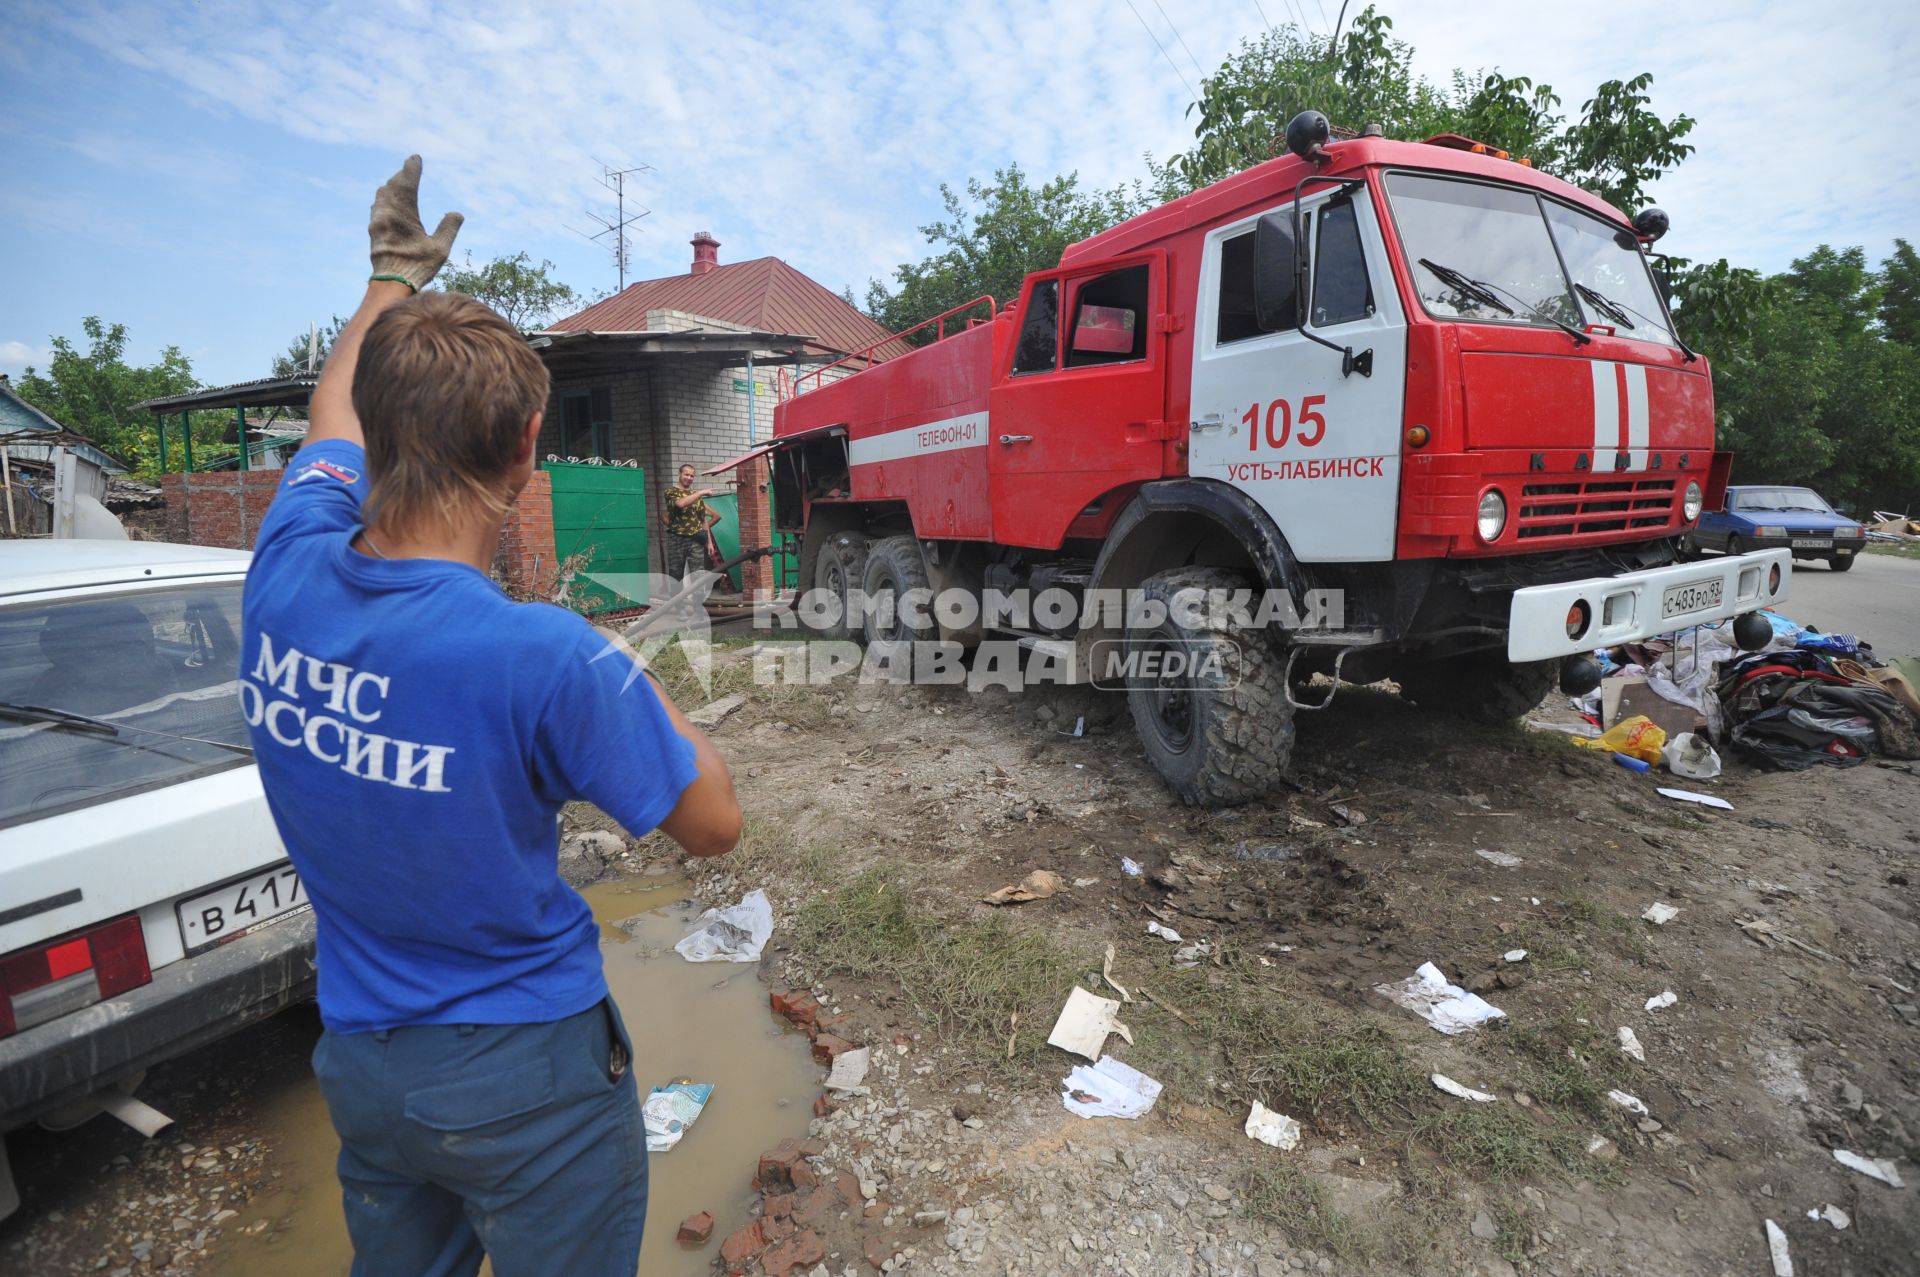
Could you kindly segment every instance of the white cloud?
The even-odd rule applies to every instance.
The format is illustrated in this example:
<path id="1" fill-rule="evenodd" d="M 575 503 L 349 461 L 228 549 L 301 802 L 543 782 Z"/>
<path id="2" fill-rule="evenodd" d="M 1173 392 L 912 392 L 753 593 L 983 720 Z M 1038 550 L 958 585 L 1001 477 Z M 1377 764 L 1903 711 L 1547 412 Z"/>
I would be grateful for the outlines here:
<path id="1" fill-rule="evenodd" d="M 30 366 L 44 372 L 53 354 L 51 347 L 35 345 L 20 340 L 0 340 L 0 372 L 16 379 Z"/>

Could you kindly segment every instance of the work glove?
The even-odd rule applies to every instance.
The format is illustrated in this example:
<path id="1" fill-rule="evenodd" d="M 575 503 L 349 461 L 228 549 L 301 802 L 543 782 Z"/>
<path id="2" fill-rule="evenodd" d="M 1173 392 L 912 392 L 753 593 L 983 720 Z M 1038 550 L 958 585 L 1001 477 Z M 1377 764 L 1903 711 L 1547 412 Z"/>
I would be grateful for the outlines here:
<path id="1" fill-rule="evenodd" d="M 405 283 L 416 292 L 428 284 L 446 262 L 464 218 L 458 211 L 445 214 L 431 236 L 425 231 L 418 209 L 418 189 L 422 165 L 420 155 L 409 156 L 400 170 L 376 192 L 369 222 L 370 256 L 374 279 Z"/>

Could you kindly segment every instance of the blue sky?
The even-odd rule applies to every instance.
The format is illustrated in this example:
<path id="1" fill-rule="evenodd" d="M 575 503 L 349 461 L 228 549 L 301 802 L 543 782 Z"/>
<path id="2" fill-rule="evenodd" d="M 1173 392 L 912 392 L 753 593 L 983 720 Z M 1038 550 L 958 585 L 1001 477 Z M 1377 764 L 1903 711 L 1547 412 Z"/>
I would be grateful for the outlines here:
<path id="1" fill-rule="evenodd" d="M 636 228 L 629 279 L 684 271 L 694 230 L 712 230 L 725 260 L 777 254 L 834 289 L 855 287 L 924 251 L 915 228 L 938 214 L 937 188 L 1016 160 L 1039 177 L 1074 169 L 1099 186 L 1141 175 L 1143 152 L 1165 157 L 1188 142 L 1187 88 L 1269 19 L 1326 31 L 1336 1 L 960 0 L 930 6 L 844 0 L 836 5 L 588 3 L 185 4 L 14 1 L 0 60 L 0 373 L 43 362 L 50 333 L 75 337 L 87 313 L 128 324 L 137 360 L 177 343 L 208 383 L 260 376 L 290 336 L 351 307 L 366 272 L 363 226 L 371 192 L 410 150 L 426 156 L 423 212 L 466 212 L 459 249 L 480 258 L 525 249 L 583 290 L 613 285 L 611 259 L 571 231 L 610 203 L 596 161 L 652 164 L 629 188 L 650 214 Z M 1572 111 L 1601 80 L 1652 70 L 1657 110 L 1694 114 L 1699 154 L 1655 189 L 1676 227 L 1667 245 L 1680 254 L 1777 270 L 1818 243 L 1863 244 L 1877 261 L 1895 237 L 1920 238 L 1920 184 L 1912 132 L 1920 116 L 1920 10 L 1897 4 L 1794 5 L 1732 0 L 1633 9 L 1513 0 L 1381 0 L 1428 76 L 1493 67 L 1552 83 Z"/>

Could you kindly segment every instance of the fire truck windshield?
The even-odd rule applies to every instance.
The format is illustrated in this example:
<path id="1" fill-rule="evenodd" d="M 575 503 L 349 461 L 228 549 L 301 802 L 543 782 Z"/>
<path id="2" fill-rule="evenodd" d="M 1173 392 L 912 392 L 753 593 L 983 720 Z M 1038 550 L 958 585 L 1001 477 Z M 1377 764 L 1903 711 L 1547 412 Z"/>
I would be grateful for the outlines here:
<path id="1" fill-rule="evenodd" d="M 1435 317 L 1501 323 L 1547 323 L 1570 329 L 1600 323 L 1625 336 L 1674 346 L 1675 342 L 1643 257 L 1631 235 L 1597 217 L 1513 187 L 1402 172 L 1388 175 L 1387 186 L 1394 217 L 1409 260 L 1443 263 L 1449 270 L 1415 271 L 1414 284 L 1424 308 Z M 1501 296 L 1518 303 L 1519 311 L 1498 301 Z"/>

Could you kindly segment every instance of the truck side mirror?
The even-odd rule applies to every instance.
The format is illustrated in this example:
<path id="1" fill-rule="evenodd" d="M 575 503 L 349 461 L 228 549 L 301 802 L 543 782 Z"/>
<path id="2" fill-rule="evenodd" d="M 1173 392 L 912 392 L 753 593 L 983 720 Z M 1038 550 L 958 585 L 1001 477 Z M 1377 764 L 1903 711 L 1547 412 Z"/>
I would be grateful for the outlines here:
<path id="1" fill-rule="evenodd" d="M 1294 328 L 1299 325 L 1298 304 L 1300 269 L 1294 233 L 1289 215 L 1277 212 L 1263 215 L 1256 223 L 1254 253 L 1254 297 L 1256 322 L 1261 330 L 1270 332 Z"/>

